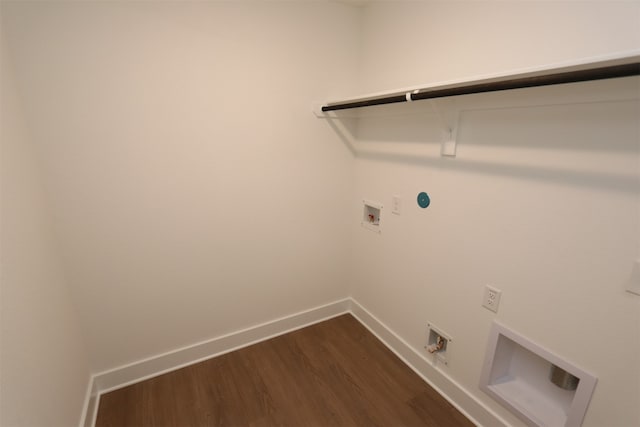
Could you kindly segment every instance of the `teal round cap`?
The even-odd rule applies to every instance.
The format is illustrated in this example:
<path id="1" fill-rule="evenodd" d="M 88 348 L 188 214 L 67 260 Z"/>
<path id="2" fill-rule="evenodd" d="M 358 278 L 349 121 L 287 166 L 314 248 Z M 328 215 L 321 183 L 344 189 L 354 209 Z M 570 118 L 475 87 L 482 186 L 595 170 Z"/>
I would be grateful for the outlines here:
<path id="1" fill-rule="evenodd" d="M 427 193 L 425 192 L 420 192 L 417 197 L 417 201 L 418 205 L 422 208 L 427 208 L 430 204 L 430 199 Z"/>

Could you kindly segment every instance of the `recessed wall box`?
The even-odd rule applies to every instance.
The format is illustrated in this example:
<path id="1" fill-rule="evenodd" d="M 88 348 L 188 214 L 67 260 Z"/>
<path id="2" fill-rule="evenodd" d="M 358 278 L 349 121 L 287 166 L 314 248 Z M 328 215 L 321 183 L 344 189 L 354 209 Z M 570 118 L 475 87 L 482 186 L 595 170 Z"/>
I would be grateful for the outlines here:
<path id="1" fill-rule="evenodd" d="M 444 332 L 429 322 L 427 325 L 428 330 L 427 337 L 427 345 L 424 347 L 428 354 L 432 355 L 434 364 L 440 362 L 446 365 L 448 364 L 447 357 L 452 340 L 449 335 Z"/>
<path id="2" fill-rule="evenodd" d="M 529 425 L 534 426 L 567 426 L 576 427 L 581 426 L 597 381 L 594 376 L 578 368 L 556 355 L 500 324 L 494 321 L 490 334 L 485 360 L 482 370 L 480 382 L 481 389 Z"/>
<path id="3" fill-rule="evenodd" d="M 381 216 L 382 204 L 370 201 L 363 200 L 363 209 L 362 226 L 370 230 L 380 233 Z"/>

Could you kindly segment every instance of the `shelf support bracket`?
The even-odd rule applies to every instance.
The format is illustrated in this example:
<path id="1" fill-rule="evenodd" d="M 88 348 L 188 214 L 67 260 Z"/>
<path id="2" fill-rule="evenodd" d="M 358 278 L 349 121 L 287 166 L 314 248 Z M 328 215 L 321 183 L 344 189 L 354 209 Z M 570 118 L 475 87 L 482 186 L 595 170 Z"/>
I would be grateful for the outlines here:
<path id="1" fill-rule="evenodd" d="M 460 109 L 452 103 L 444 100 L 434 100 L 430 100 L 433 109 L 437 114 L 443 127 L 441 149 L 441 156 L 450 157 L 455 157 L 457 150 L 457 140 L 460 115 Z M 444 105 L 445 103 L 450 105 Z"/>
<path id="2" fill-rule="evenodd" d="M 441 155 L 448 157 L 455 157 L 457 148 L 457 127 L 453 129 L 449 129 L 444 132 L 444 139 L 441 145 Z"/>

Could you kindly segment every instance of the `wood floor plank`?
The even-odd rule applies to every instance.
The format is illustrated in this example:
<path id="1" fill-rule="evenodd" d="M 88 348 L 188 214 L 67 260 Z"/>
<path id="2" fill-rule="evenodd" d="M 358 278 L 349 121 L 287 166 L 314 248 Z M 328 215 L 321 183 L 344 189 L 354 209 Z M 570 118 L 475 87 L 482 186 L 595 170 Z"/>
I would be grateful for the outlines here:
<path id="1" fill-rule="evenodd" d="M 100 398 L 96 427 L 161 426 L 424 426 L 469 427 L 474 425 L 429 386 L 354 318 L 347 314 L 321 323 L 105 394 Z"/>

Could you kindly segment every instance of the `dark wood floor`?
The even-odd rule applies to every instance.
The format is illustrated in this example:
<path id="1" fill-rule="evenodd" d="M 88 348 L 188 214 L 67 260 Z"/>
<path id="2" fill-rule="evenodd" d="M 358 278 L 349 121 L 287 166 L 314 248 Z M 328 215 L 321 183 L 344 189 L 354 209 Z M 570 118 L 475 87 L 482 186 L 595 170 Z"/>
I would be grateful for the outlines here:
<path id="1" fill-rule="evenodd" d="M 355 319 L 348 314 L 279 337 L 106 394 L 101 397 L 96 426 L 396 426 L 474 426 L 467 419 L 424 382 Z"/>

